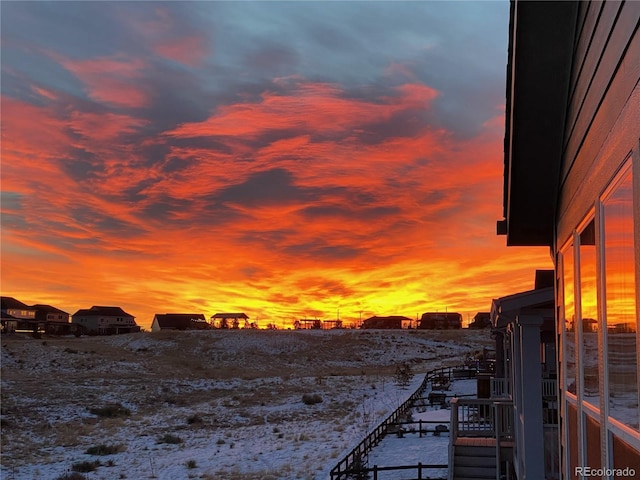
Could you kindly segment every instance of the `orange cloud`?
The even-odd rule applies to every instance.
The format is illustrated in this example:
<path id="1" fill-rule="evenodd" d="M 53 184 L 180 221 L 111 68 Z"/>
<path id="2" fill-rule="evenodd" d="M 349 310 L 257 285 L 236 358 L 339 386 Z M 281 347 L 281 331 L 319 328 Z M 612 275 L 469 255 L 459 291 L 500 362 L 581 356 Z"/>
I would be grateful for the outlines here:
<path id="1" fill-rule="evenodd" d="M 3 98 L 3 191 L 15 192 L 22 203 L 6 211 L 30 228 L 12 228 L 3 238 L 3 271 L 13 273 L 4 283 L 11 295 L 31 303 L 51 302 L 70 311 L 96 304 L 112 303 L 123 306 L 148 328 L 155 312 L 194 310 L 210 315 L 220 310 L 242 310 L 263 326 L 269 321 L 288 326 L 298 317 L 336 318 L 338 308 L 346 323 L 375 314 L 413 315 L 430 310 L 458 310 L 466 316 L 488 309 L 492 298 L 531 288 L 534 267 L 550 267 L 547 249 L 507 250 L 492 228 L 501 211 L 501 136 L 491 125 L 478 137 L 455 142 L 448 132 L 417 123 L 411 135 L 386 129 L 396 121 L 410 127 L 421 109 L 427 108 L 438 92 L 419 85 L 403 85 L 379 102 L 351 99 L 335 85 L 305 84 L 286 95 L 267 92 L 255 103 L 241 103 L 219 108 L 206 121 L 186 123 L 161 135 L 133 144 L 125 140 L 146 127 L 146 120 L 110 112 L 99 114 L 73 110 L 63 119 L 53 105 L 38 107 Z M 143 155 L 144 149 L 165 145 L 167 154 L 152 163 Z M 214 138 L 218 148 L 202 147 L 196 137 Z M 37 181 L 30 180 L 34 171 L 39 172 Z"/>

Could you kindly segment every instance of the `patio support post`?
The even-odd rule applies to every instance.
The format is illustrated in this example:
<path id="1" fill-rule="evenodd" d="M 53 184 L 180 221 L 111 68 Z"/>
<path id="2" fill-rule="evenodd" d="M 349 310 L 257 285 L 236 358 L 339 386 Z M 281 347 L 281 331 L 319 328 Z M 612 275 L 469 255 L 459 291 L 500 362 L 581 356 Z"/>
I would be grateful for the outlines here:
<path id="1" fill-rule="evenodd" d="M 540 327 L 543 321 L 542 317 L 538 315 L 518 315 L 515 322 L 516 334 L 520 348 L 520 358 L 517 364 L 519 370 L 514 379 L 519 391 L 517 396 L 516 419 L 518 426 L 517 445 L 519 465 L 522 469 L 518 478 L 522 480 L 528 479 L 532 480 L 545 478 L 544 443 L 542 408 L 542 392 L 540 338 Z"/>

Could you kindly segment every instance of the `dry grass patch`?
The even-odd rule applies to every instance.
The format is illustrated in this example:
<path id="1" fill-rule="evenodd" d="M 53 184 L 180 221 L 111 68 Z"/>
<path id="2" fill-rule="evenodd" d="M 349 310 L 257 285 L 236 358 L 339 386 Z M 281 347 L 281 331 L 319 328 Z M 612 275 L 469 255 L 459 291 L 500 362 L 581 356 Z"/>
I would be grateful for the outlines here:
<path id="1" fill-rule="evenodd" d="M 152 442 L 169 428 L 191 444 L 211 433 L 226 439 L 225 451 L 234 440 L 224 434 L 248 426 L 257 429 L 266 428 L 273 437 L 302 444 L 298 432 L 314 441 L 312 434 L 289 426 L 326 421 L 336 425 L 362 425 L 362 399 L 347 400 L 345 393 L 365 387 L 374 394 L 393 387 L 393 374 L 397 361 L 410 361 L 417 374 L 437 367 L 462 363 L 460 355 L 442 360 L 435 357 L 451 355 L 453 344 L 465 344 L 470 351 L 480 350 L 492 342 L 488 332 L 454 331 L 336 331 L 314 332 L 218 331 L 144 333 L 107 337 L 60 338 L 46 337 L 40 340 L 20 335 L 2 338 L 2 438 L 3 465 L 32 465 L 35 457 L 43 467 L 56 460 L 48 453 L 51 445 L 69 447 L 69 455 L 80 453 L 92 445 L 99 447 L 105 439 L 127 445 L 127 456 L 145 451 L 144 442 L 135 442 L 146 435 Z M 304 479 L 308 472 L 258 471 L 245 475 L 239 472 L 227 472 L 227 476 L 214 474 L 221 465 L 209 464 L 201 467 L 216 479 L 255 479 L 272 475 L 279 479 Z M 300 401 L 304 394 L 320 396 L 324 401 L 309 408 Z M 367 412 L 378 412 L 380 407 L 367 406 Z M 296 468 L 305 462 L 296 457 Z M 93 409 L 93 415 L 88 414 L 87 405 Z M 275 424 L 281 431 L 272 433 Z"/>

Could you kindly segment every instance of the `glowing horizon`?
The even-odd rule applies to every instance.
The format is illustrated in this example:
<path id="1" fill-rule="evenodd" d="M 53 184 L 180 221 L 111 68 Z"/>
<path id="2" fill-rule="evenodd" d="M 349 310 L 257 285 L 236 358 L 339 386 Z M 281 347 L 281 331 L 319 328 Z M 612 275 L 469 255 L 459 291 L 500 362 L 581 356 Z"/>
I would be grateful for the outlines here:
<path id="1" fill-rule="evenodd" d="M 495 235 L 495 221 L 502 217 L 504 98 L 508 2 L 313 3 L 215 2 L 182 4 L 89 2 L 50 4 L 2 3 L 2 294 L 29 304 L 50 304 L 71 314 L 94 305 L 119 305 L 147 329 L 156 313 L 202 313 L 208 318 L 218 312 L 242 311 L 263 327 L 269 322 L 290 328 L 300 318 L 341 319 L 347 324 L 375 315 L 402 315 L 413 318 L 427 311 L 458 311 L 466 323 L 476 312 L 489 310 L 491 299 L 533 288 L 535 268 L 552 268 L 548 248 L 506 248 L 504 238 Z"/>

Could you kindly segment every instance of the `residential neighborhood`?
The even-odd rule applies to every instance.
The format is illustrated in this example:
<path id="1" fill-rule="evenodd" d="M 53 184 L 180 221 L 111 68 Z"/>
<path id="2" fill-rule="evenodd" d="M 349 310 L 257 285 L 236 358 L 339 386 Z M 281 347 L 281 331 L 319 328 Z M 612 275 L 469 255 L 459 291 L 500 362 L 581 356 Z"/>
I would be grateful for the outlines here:
<path id="1" fill-rule="evenodd" d="M 9 333 L 18 331 L 56 335 L 113 335 L 138 332 L 145 329 L 136 322 L 136 317 L 117 306 L 93 306 L 79 310 L 72 314 L 50 305 L 38 304 L 28 305 L 13 297 L 2 296 L 2 333 Z M 397 315 L 373 316 L 358 322 L 345 323 L 341 320 L 301 319 L 295 320 L 292 325 L 293 330 L 323 330 L 348 328 L 369 329 L 462 329 L 462 314 L 453 312 L 446 313 L 424 313 L 420 319 L 413 320 L 406 316 Z M 222 329 L 279 329 L 274 323 L 268 323 L 261 327 L 244 312 L 218 312 L 207 318 L 204 313 L 158 313 L 154 315 L 149 330 L 153 332 Z M 483 318 L 487 313 L 478 312 L 468 328 L 484 328 L 491 325 Z"/>

